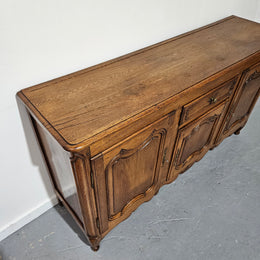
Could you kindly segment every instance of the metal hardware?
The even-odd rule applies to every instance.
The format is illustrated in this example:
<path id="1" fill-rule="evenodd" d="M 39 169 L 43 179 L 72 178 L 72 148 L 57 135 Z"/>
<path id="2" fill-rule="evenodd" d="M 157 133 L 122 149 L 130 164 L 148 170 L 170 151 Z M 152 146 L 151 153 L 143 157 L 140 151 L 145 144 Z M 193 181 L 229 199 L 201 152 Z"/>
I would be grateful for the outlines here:
<path id="1" fill-rule="evenodd" d="M 180 153 L 180 149 L 178 149 L 176 153 L 175 160 L 174 159 L 175 163 L 175 167 L 177 165 L 177 161 L 179 157 Z"/>
<path id="2" fill-rule="evenodd" d="M 167 162 L 168 164 L 168 160 L 166 160 L 166 158 L 167 148 L 164 149 L 164 150 L 162 162 L 162 166 L 164 166 L 164 163 Z"/>
<path id="3" fill-rule="evenodd" d="M 98 216 L 96 219 L 96 224 L 98 229 L 100 229 L 100 224 Z"/>
<path id="4" fill-rule="evenodd" d="M 217 102 L 217 98 L 211 97 L 210 100 L 210 104 L 213 104 Z"/>
<path id="5" fill-rule="evenodd" d="M 90 171 L 91 185 L 91 186 L 94 190 L 94 182 L 93 171 Z"/>
<path id="6" fill-rule="evenodd" d="M 180 153 L 180 149 L 179 148 L 176 154 L 176 161 L 179 157 Z"/>

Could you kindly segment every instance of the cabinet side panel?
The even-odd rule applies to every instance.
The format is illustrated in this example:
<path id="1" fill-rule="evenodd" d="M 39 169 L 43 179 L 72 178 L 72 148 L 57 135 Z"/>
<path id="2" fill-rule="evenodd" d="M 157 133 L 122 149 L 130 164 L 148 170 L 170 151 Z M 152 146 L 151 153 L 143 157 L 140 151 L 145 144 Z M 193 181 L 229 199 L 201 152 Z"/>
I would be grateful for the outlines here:
<path id="1" fill-rule="evenodd" d="M 80 208 L 79 200 L 78 199 L 76 186 L 71 166 L 70 159 L 70 154 L 64 150 L 62 148 L 48 133 L 45 133 L 44 129 L 34 120 L 34 125 L 39 136 L 41 140 L 40 141 L 43 149 L 51 171 L 50 174 L 52 179 L 54 183 L 55 188 L 62 196 L 80 220 L 83 222 L 83 217 Z"/>

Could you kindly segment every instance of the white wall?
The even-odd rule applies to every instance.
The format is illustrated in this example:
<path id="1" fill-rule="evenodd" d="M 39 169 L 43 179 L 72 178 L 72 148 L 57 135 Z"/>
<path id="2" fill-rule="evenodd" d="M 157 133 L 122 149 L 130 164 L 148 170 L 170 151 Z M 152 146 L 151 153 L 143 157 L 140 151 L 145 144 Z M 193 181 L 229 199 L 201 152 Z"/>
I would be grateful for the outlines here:
<path id="1" fill-rule="evenodd" d="M 260 0 L 258 0 L 257 3 L 256 16 L 255 21 L 260 22 Z"/>
<path id="2" fill-rule="evenodd" d="M 0 123 L 1 150 L 0 155 L 1 164 L 0 173 L 0 240 L 19 228 L 52 206 L 50 199 L 55 203 L 54 195 L 43 165 L 39 159 L 39 154 L 35 142 L 31 143 L 32 156 L 29 152 L 15 100 L 15 93 L 21 89 L 104 61 L 182 33 L 233 14 L 253 20 L 260 18 L 260 4 L 258 0 L 245 1 L 241 0 L 181 0 L 133 0 L 129 1 L 115 0 L 106 1 L 74 0 L 46 0 L 42 1 L 26 0 L 1 0 L 0 6 Z"/>

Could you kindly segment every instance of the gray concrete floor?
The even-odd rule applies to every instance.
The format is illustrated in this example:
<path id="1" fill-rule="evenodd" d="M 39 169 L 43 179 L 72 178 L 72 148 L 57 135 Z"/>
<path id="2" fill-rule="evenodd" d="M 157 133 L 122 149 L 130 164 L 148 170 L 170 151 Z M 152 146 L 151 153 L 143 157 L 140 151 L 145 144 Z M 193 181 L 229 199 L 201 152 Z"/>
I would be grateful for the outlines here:
<path id="1" fill-rule="evenodd" d="M 259 101 L 247 125 L 241 132 L 239 136 L 233 136 L 224 140 L 222 144 L 208 154 L 172 184 L 162 187 L 158 194 L 149 202 L 142 205 L 125 221 L 119 225 L 105 237 L 98 252 L 94 252 L 84 244 L 75 231 L 76 227 L 65 209 L 58 205 L 7 238 L 0 243 L 0 259 L 56 259 L 106 259 L 110 260 L 123 259 L 176 259 L 186 260 L 205 259 L 209 260 L 232 259 L 260 259 L 260 121 L 260 108 Z"/>

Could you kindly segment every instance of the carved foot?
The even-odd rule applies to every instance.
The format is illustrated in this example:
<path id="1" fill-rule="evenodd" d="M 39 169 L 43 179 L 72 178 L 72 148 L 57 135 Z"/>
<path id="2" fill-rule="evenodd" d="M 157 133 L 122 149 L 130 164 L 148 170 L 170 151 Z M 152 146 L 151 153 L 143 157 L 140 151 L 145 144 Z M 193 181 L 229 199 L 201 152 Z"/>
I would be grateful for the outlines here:
<path id="1" fill-rule="evenodd" d="M 239 135 L 241 130 L 242 129 L 239 129 L 233 133 L 236 135 Z"/>
<path id="2" fill-rule="evenodd" d="M 59 198 L 58 200 L 58 204 L 60 207 L 64 207 L 64 206 L 61 200 Z"/>
<path id="3" fill-rule="evenodd" d="M 92 246 L 91 249 L 96 252 L 97 251 L 98 251 L 100 246 L 98 245 L 96 246 Z"/>

